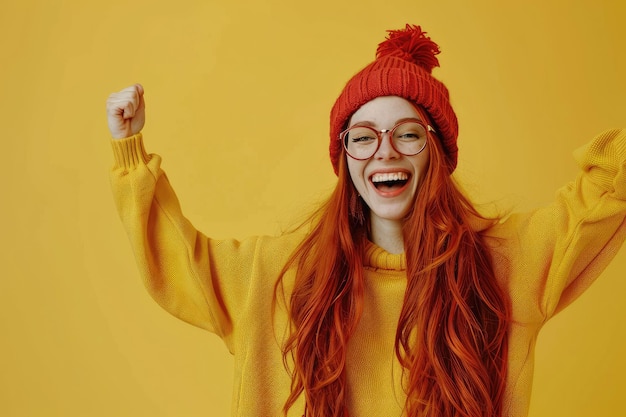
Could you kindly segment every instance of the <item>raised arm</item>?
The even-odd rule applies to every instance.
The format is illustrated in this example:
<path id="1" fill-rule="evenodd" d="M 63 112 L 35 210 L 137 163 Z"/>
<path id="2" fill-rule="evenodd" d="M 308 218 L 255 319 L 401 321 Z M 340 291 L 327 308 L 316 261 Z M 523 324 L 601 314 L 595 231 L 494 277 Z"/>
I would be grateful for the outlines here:
<path id="1" fill-rule="evenodd" d="M 136 84 L 110 96 L 107 102 L 108 123 L 113 137 L 112 143 L 115 161 L 110 176 L 115 202 L 131 244 L 142 277 L 147 288 L 155 300 L 170 313 L 188 322 L 216 333 L 227 341 L 238 316 L 246 306 L 252 278 L 258 275 L 259 263 L 257 257 L 260 247 L 268 239 L 252 238 L 240 242 L 235 240 L 212 240 L 200 233 L 183 214 L 178 200 L 161 166 L 161 156 L 145 152 L 141 131 L 145 120 L 145 106 L 142 86 Z"/>
<path id="2" fill-rule="evenodd" d="M 515 321 L 541 323 L 568 305 L 589 287 L 616 254 L 626 237 L 626 131 L 618 129 L 603 132 L 587 145 L 574 153 L 581 171 L 576 180 L 559 190 L 553 204 L 531 213 L 514 215 L 486 233 L 500 239 L 495 239 L 496 267 L 500 271 L 511 294 Z"/>

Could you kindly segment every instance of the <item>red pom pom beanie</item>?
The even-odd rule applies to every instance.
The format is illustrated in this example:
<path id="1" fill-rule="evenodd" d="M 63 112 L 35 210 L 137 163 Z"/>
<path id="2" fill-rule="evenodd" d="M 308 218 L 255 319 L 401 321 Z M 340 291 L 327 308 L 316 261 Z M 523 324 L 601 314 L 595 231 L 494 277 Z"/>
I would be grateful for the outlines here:
<path id="1" fill-rule="evenodd" d="M 435 56 L 440 52 L 438 46 L 417 26 L 407 24 L 404 30 L 388 31 L 387 39 L 378 46 L 376 60 L 367 66 L 350 79 L 333 106 L 330 117 L 330 157 L 336 175 L 338 171 L 338 162 L 343 147 L 339 135 L 345 129 L 352 114 L 368 101 L 381 96 L 399 96 L 417 104 L 427 112 L 434 126 L 450 164 L 450 173 L 456 168 L 458 150 L 457 146 L 458 122 L 450 103 L 448 91 L 444 84 L 431 76 L 432 69 L 440 64 Z"/>

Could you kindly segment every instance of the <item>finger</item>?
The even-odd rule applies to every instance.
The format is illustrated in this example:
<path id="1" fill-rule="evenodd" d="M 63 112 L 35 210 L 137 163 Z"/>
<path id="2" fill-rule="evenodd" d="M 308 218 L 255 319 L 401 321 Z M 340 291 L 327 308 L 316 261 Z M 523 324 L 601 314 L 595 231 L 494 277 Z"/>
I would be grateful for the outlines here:
<path id="1" fill-rule="evenodd" d="M 107 101 L 107 110 L 110 115 L 121 115 L 125 119 L 133 117 L 140 106 L 142 98 L 137 88 L 133 86 L 116 93 L 110 95 Z"/>
<path id="2" fill-rule="evenodd" d="M 113 95 L 111 95 L 106 103 L 106 110 L 108 115 L 113 116 L 121 116 L 124 111 L 124 104 L 128 101 L 120 100 Z"/>
<path id="3" fill-rule="evenodd" d="M 136 114 L 140 112 L 145 109 L 145 101 L 143 97 L 141 97 L 139 101 L 138 105 L 135 110 L 135 112 Z"/>
<path id="4" fill-rule="evenodd" d="M 126 96 L 132 97 L 137 100 L 138 100 L 143 96 L 144 92 L 143 86 L 139 83 L 137 83 L 124 89 L 119 92 L 121 95 Z"/>
<path id="5" fill-rule="evenodd" d="M 123 113 L 122 115 L 123 119 L 128 119 L 132 118 L 135 114 L 136 105 L 134 101 L 127 101 L 123 107 Z"/>

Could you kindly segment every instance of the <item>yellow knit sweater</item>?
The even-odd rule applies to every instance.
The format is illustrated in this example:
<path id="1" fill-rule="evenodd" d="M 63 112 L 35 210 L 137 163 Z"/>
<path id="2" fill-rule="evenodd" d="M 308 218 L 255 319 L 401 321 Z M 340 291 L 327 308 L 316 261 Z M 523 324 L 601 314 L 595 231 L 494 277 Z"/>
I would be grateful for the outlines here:
<path id="1" fill-rule="evenodd" d="M 141 133 L 132 137 L 112 142 L 115 160 L 111 175 L 114 198 L 134 251 L 141 275 L 152 296 L 166 310 L 185 321 L 213 332 L 222 338 L 234 357 L 235 369 L 232 415 L 244 417 L 277 417 L 289 393 L 290 378 L 283 365 L 279 342 L 289 322 L 285 311 L 279 308 L 274 322 L 271 315 L 273 287 L 281 268 L 303 236 L 296 233 L 275 237 L 253 237 L 242 241 L 209 239 L 195 229 L 182 213 L 177 198 L 160 166 L 161 157 L 145 153 Z M 590 285 L 616 253 L 626 236 L 626 131 L 612 130 L 599 135 L 588 145 L 574 153 L 582 171 L 576 180 L 559 191 L 552 205 L 530 213 L 512 215 L 495 226 L 482 231 L 493 248 L 495 274 L 512 299 L 513 321 L 510 331 L 509 363 L 504 416 L 527 417 L 532 382 L 534 348 L 538 332 L 547 320 L 574 300 Z M 404 255 L 393 255 L 370 243 L 365 255 L 365 309 L 357 330 L 348 347 L 347 373 L 349 384 L 350 417 L 401 417 L 404 397 L 400 382 L 401 369 L 394 355 L 393 344 L 406 281 Z M 301 417 L 304 408 L 301 401 L 288 415 Z"/>

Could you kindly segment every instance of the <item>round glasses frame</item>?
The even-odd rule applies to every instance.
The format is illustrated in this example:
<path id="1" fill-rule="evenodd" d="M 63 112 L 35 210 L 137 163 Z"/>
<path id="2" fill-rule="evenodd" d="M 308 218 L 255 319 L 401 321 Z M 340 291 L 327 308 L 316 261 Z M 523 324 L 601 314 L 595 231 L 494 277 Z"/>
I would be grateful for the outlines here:
<path id="1" fill-rule="evenodd" d="M 359 125 L 350 127 L 339 134 L 339 138 L 342 142 L 345 151 L 347 155 L 356 160 L 366 160 L 372 158 L 378 151 L 381 145 L 383 139 L 382 135 L 388 132 L 391 146 L 397 152 L 406 156 L 413 156 L 422 152 L 426 148 L 428 140 L 425 140 L 423 145 L 417 152 L 407 153 L 399 150 L 394 143 L 393 136 L 396 130 L 400 127 L 407 124 L 417 124 L 424 128 L 426 135 L 430 133 L 436 134 L 436 130 L 430 125 L 417 120 L 411 120 L 398 123 L 390 129 L 386 129 L 378 130 L 370 126 L 361 126 Z M 365 128 L 370 130 L 375 133 L 378 139 L 376 148 L 375 149 L 370 156 L 363 158 L 359 158 L 352 155 L 348 149 L 348 135 L 350 131 L 357 128 Z"/>

